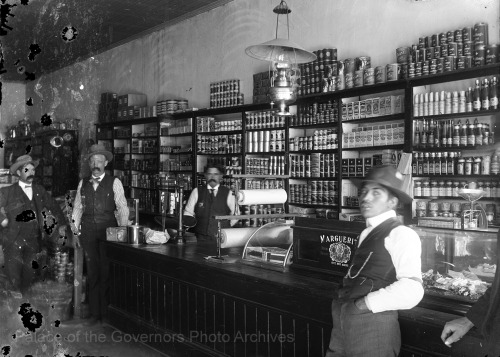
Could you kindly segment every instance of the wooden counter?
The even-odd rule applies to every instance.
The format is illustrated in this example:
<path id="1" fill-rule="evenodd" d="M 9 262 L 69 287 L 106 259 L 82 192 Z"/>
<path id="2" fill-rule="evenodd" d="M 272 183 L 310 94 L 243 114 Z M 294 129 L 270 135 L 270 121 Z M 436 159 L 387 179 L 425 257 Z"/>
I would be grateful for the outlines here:
<path id="1" fill-rule="evenodd" d="M 296 273 L 276 271 L 248 265 L 241 262 L 223 264 L 206 261 L 206 256 L 215 254 L 215 243 L 192 243 L 182 246 L 169 244 L 154 246 L 107 242 L 107 253 L 110 260 L 110 302 L 108 318 L 110 324 L 129 334 L 128 338 L 138 339 L 172 356 L 275 356 L 323 357 L 328 345 L 331 328 L 330 305 L 336 283 Z M 411 310 L 400 312 L 403 346 L 400 356 L 480 356 L 479 337 L 472 331 L 450 350 L 440 340 L 441 331 L 445 322 L 458 316 L 417 307 Z M 240 249 L 228 249 L 223 252 L 234 258 L 240 257 Z"/>

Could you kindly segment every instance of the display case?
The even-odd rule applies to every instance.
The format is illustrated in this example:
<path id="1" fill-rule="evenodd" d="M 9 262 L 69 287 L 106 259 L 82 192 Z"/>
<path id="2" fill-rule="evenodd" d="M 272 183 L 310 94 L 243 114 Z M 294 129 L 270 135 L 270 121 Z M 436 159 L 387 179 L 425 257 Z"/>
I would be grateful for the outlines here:
<path id="1" fill-rule="evenodd" d="M 464 230 L 418 227 L 412 228 L 419 234 L 422 244 L 422 275 L 425 291 L 425 297 L 421 304 L 440 305 L 439 310 L 446 310 L 452 312 L 464 312 L 464 308 L 471 305 L 481 297 L 493 281 L 495 275 L 497 258 L 497 237 L 498 229 Z"/>
<path id="2" fill-rule="evenodd" d="M 251 235 L 244 248 L 242 257 L 243 261 L 252 263 L 261 264 L 267 267 L 277 267 L 285 269 L 291 262 L 292 257 L 293 233 L 291 226 L 293 221 L 275 221 L 267 224 L 259 228 Z"/>

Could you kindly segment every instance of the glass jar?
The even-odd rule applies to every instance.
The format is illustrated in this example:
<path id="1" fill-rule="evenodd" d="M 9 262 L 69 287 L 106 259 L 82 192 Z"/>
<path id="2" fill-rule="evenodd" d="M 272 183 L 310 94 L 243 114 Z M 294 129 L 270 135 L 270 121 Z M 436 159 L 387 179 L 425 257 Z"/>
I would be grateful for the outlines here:
<path id="1" fill-rule="evenodd" d="M 435 180 L 431 180 L 430 183 L 430 196 L 435 197 L 437 197 L 439 193 L 438 190 L 438 182 Z"/>
<path id="2" fill-rule="evenodd" d="M 422 196 L 422 182 L 420 180 L 416 180 L 414 183 L 414 196 Z"/>
<path id="3" fill-rule="evenodd" d="M 453 189 L 452 193 L 453 192 L 452 196 L 455 197 L 461 197 L 458 194 L 458 192 L 460 185 L 459 181 L 454 181 L 453 184 Z"/>
<path id="4" fill-rule="evenodd" d="M 439 181 L 438 184 L 438 196 L 441 197 L 446 196 L 445 183 L 445 181 Z"/>
<path id="5" fill-rule="evenodd" d="M 457 175 L 464 175 L 465 173 L 465 159 L 463 158 L 459 158 L 457 161 Z"/>
<path id="6" fill-rule="evenodd" d="M 452 181 L 446 181 L 445 196 L 449 197 L 453 196 L 453 185 Z"/>
<path id="7" fill-rule="evenodd" d="M 430 190 L 430 185 L 429 181 L 424 181 L 422 184 L 422 196 L 429 197 L 431 195 Z"/>
<path id="8" fill-rule="evenodd" d="M 471 175 L 472 173 L 473 160 L 472 157 L 467 157 L 465 160 L 464 171 L 464 175 Z"/>
<path id="9" fill-rule="evenodd" d="M 481 167 L 482 161 L 481 157 L 476 157 L 473 162 L 472 173 L 474 175 L 480 175 L 481 173 Z"/>

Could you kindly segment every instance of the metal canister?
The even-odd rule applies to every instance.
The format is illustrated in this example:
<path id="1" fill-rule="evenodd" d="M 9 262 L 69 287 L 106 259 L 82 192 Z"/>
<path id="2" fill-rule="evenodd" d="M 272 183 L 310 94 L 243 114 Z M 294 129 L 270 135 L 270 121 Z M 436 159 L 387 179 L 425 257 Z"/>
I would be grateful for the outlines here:
<path id="1" fill-rule="evenodd" d="M 456 56 L 446 56 L 444 59 L 444 72 L 447 72 L 456 70 Z"/>
<path id="2" fill-rule="evenodd" d="M 474 66 L 481 66 L 485 64 L 485 59 L 486 47 L 483 45 L 477 45 L 479 46 L 475 46 L 474 53 Z"/>
<path id="3" fill-rule="evenodd" d="M 381 66 L 377 66 L 376 68 L 375 66 L 375 83 L 382 83 L 386 82 L 386 76 L 385 67 Z"/>
<path id="4" fill-rule="evenodd" d="M 462 70 L 466 68 L 465 66 L 466 60 L 466 56 L 458 56 L 457 63 L 457 68 L 458 70 Z"/>
<path id="5" fill-rule="evenodd" d="M 488 45 L 488 24 L 483 22 L 474 25 L 474 40 L 476 45 L 484 45 L 484 46 Z"/>
<path id="6" fill-rule="evenodd" d="M 458 29 L 454 31 L 454 40 L 452 41 L 457 42 L 462 42 L 463 38 L 463 33 L 461 29 Z"/>
<path id="7" fill-rule="evenodd" d="M 449 47 L 448 43 L 445 43 L 440 45 L 441 47 L 441 57 L 445 57 L 448 56 L 448 51 Z"/>
<path id="8" fill-rule="evenodd" d="M 498 45 L 494 44 L 493 44 L 486 46 L 485 52 L 486 50 L 485 59 L 485 63 L 488 64 L 497 63 L 498 61 L 498 53 L 499 55 Z"/>
<path id="9" fill-rule="evenodd" d="M 424 61 L 422 64 L 422 76 L 429 75 L 430 71 L 430 61 Z"/>
<path id="10" fill-rule="evenodd" d="M 463 42 L 468 41 L 473 41 L 473 28 L 471 27 L 464 27 L 462 30 L 462 38 Z"/>
<path id="11" fill-rule="evenodd" d="M 405 79 L 408 78 L 409 66 L 409 65 L 405 63 L 406 64 L 399 64 L 400 68 L 400 77 L 401 79 Z"/>
<path id="12" fill-rule="evenodd" d="M 396 53 L 397 63 L 406 63 L 410 61 L 410 58 L 411 48 L 407 46 L 405 47 L 400 47 L 396 49 Z"/>
<path id="13" fill-rule="evenodd" d="M 428 47 L 426 52 L 426 55 L 425 60 L 432 60 L 430 59 L 434 58 L 435 47 Z"/>
<path id="14" fill-rule="evenodd" d="M 363 70 L 366 68 L 370 68 L 371 66 L 371 58 L 368 56 L 361 56 L 355 58 L 356 67 L 356 71 L 359 70 Z"/>
<path id="15" fill-rule="evenodd" d="M 344 65 L 344 72 L 345 74 L 350 73 L 354 74 L 356 62 L 354 58 L 348 58 L 343 61 Z"/>
<path id="16" fill-rule="evenodd" d="M 434 46 L 434 54 L 433 58 L 436 59 L 441 57 L 441 45 L 437 45 L 439 46 Z"/>
<path id="17" fill-rule="evenodd" d="M 408 66 L 408 78 L 414 78 L 415 76 L 415 63 L 409 63 Z"/>
<path id="18" fill-rule="evenodd" d="M 426 60 L 427 54 L 427 48 L 423 48 L 419 50 L 418 59 L 419 62 L 422 62 Z"/>
<path id="19" fill-rule="evenodd" d="M 454 40 L 454 31 L 447 31 L 446 35 L 447 43 L 453 42 Z"/>
<path id="20" fill-rule="evenodd" d="M 438 35 L 439 43 L 437 44 L 442 45 L 447 43 L 447 37 L 446 33 L 441 33 Z"/>
<path id="21" fill-rule="evenodd" d="M 463 55 L 463 46 L 462 42 L 458 42 L 460 43 L 457 43 L 457 56 L 459 56 Z"/>
<path id="22" fill-rule="evenodd" d="M 397 81 L 399 78 L 400 73 L 400 69 L 399 64 L 395 63 L 391 64 L 387 64 L 386 67 L 386 77 L 387 81 Z"/>
<path id="23" fill-rule="evenodd" d="M 464 41 L 463 44 L 463 55 L 466 56 L 471 56 L 473 55 L 474 47 L 474 42 L 472 41 Z"/>
<path id="24" fill-rule="evenodd" d="M 436 74 L 437 72 L 437 59 L 432 59 L 430 62 L 429 70 L 429 74 Z"/>
<path id="25" fill-rule="evenodd" d="M 324 55 L 324 60 L 328 62 L 326 63 L 330 63 L 327 61 L 336 61 L 337 59 L 337 49 L 335 48 L 327 48 L 322 50 Z"/>
<path id="26" fill-rule="evenodd" d="M 449 42 L 448 45 L 448 56 L 457 56 L 457 42 Z"/>
<path id="27" fill-rule="evenodd" d="M 375 84 L 375 69 L 373 68 L 365 68 L 364 71 L 364 76 L 363 81 L 364 85 L 371 85 Z"/>
<path id="28" fill-rule="evenodd" d="M 433 34 L 431 37 L 431 44 L 429 44 L 433 47 L 438 46 L 439 44 L 439 35 L 437 34 Z"/>
<path id="29" fill-rule="evenodd" d="M 415 69 L 414 73 L 415 77 L 420 77 L 422 74 L 422 67 L 423 63 L 421 62 L 416 62 L 415 65 Z"/>

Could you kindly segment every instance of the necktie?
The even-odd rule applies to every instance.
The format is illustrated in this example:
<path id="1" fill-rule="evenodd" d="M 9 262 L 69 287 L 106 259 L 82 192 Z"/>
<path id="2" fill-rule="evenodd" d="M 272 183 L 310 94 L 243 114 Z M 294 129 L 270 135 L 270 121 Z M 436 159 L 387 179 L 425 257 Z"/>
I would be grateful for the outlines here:
<path id="1" fill-rule="evenodd" d="M 210 200 L 213 201 L 215 197 L 215 189 L 210 189 Z"/>
<path id="2" fill-rule="evenodd" d="M 89 181 L 89 182 L 94 183 L 98 185 L 100 182 L 100 178 L 98 178 L 92 177 Z"/>
<path id="3" fill-rule="evenodd" d="M 30 185 L 25 185 L 25 188 L 30 188 L 31 190 L 32 186 Z"/>

